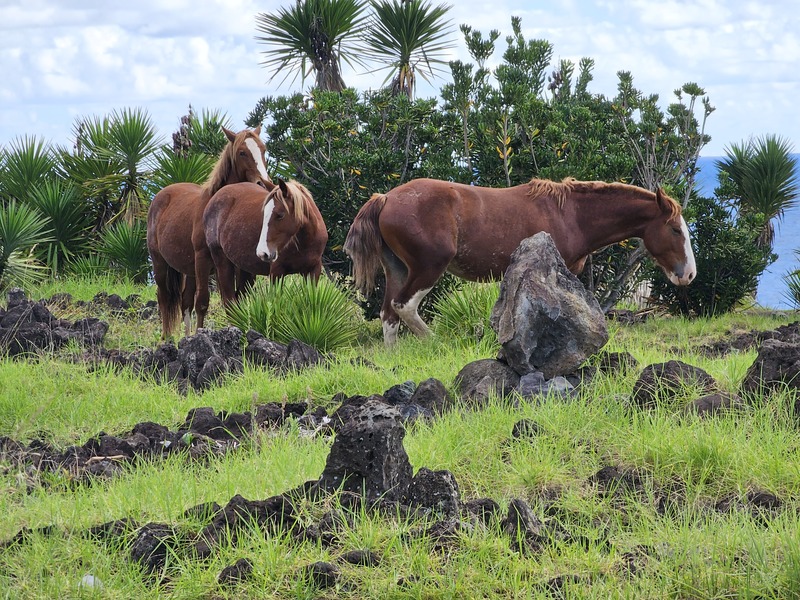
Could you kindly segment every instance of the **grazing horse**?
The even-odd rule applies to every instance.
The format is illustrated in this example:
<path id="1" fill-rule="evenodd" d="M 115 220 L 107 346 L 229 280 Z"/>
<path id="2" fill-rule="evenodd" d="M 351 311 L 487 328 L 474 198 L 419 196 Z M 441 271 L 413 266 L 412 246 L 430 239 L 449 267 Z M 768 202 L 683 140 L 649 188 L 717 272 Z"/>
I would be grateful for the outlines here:
<path id="1" fill-rule="evenodd" d="M 242 181 L 261 185 L 261 191 L 272 184 L 266 170 L 265 159 L 265 144 L 260 140 L 261 126 L 251 130 L 244 130 L 238 133 L 222 128 L 229 141 L 220 156 L 208 179 L 203 186 L 191 183 L 177 183 L 166 186 L 155 195 L 148 211 L 147 226 L 147 243 L 153 265 L 154 276 L 157 287 L 157 300 L 162 323 L 162 339 L 169 338 L 182 311 L 184 319 L 186 336 L 190 334 L 190 319 L 192 308 L 196 311 L 198 328 L 203 326 L 209 303 L 208 280 L 213 263 L 206 244 L 202 216 L 209 199 L 224 186 Z"/>
<path id="2" fill-rule="evenodd" d="M 355 285 L 366 292 L 372 291 L 378 264 L 382 265 L 386 278 L 386 288 L 381 310 L 384 338 L 387 345 L 395 343 L 401 318 L 418 337 L 430 333 L 417 311 L 420 302 L 445 272 L 473 281 L 499 279 L 509 266 L 510 256 L 522 240 L 542 231 L 549 233 L 569 269 L 576 274 L 582 270 L 589 254 L 608 245 L 633 237 L 642 238 L 647 249 L 675 285 L 687 285 L 695 277 L 696 269 L 687 226 L 681 214 L 681 206 L 659 189 L 656 193 L 631 185 L 593 181 L 584 182 L 569 178 L 560 183 L 535 179 L 526 184 L 504 189 L 495 189 L 429 179 L 413 180 L 384 194 L 375 194 L 360 209 L 348 233 L 343 249 L 352 258 Z"/>
<path id="3" fill-rule="evenodd" d="M 243 183 L 226 186 L 212 197 L 204 212 L 205 237 L 216 269 L 219 288 L 223 303 L 227 305 L 247 289 L 257 275 L 269 275 L 272 281 L 296 272 L 318 281 L 322 267 L 321 258 L 329 237 L 324 221 L 309 191 L 300 183 L 278 179 L 277 185 L 271 185 L 269 191 L 255 185 Z"/>

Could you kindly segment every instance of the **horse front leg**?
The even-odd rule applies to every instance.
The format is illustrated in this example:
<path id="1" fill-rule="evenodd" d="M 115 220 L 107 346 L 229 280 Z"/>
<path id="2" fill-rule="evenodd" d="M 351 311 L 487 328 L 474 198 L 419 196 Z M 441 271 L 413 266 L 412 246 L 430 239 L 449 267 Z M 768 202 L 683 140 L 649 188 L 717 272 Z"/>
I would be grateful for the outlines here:
<path id="1" fill-rule="evenodd" d="M 196 329 L 203 328 L 206 314 L 207 314 L 210 302 L 209 279 L 213 264 L 209 250 L 205 247 L 203 250 L 195 252 L 195 269 L 196 289 L 194 299 L 194 306 L 197 320 Z"/>
<path id="2" fill-rule="evenodd" d="M 193 310 L 196 286 L 195 275 L 186 275 L 184 278 L 183 289 L 181 293 L 181 310 L 184 323 L 184 335 L 189 336 L 191 332 L 191 314 Z"/>

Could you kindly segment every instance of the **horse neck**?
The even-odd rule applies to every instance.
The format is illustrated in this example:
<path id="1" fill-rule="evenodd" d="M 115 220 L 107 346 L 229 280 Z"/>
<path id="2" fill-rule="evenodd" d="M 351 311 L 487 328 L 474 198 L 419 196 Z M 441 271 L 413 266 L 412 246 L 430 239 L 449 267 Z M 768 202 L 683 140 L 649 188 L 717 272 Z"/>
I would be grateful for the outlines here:
<path id="1" fill-rule="evenodd" d="M 576 195 L 576 218 L 579 229 L 583 232 L 587 242 L 586 253 L 595 251 L 605 246 L 635 237 L 642 238 L 647 225 L 660 214 L 660 209 L 654 198 L 625 191 L 618 191 L 610 188 L 606 191 Z"/>

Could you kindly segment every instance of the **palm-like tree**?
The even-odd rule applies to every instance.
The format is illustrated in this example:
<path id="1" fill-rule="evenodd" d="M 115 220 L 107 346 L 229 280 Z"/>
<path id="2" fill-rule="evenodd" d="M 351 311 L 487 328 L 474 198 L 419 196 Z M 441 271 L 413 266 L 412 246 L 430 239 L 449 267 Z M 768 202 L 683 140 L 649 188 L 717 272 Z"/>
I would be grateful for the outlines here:
<path id="1" fill-rule="evenodd" d="M 413 99 L 417 75 L 428 81 L 442 65 L 448 64 L 444 57 L 446 51 L 453 46 L 449 38 L 451 22 L 445 18 L 450 6 L 443 4 L 435 6 L 422 0 L 370 0 L 374 13 L 372 25 L 366 29 L 362 38 L 368 57 L 386 64 L 391 71 L 387 81 L 391 78 L 391 87 L 395 94 L 402 93 Z"/>
<path id="2" fill-rule="evenodd" d="M 785 211 L 795 206 L 800 190 L 800 186 L 796 174 L 796 159 L 791 156 L 791 144 L 786 140 L 774 135 L 768 135 L 740 144 L 732 144 L 726 151 L 726 158 L 718 162 L 717 167 L 730 177 L 739 198 L 740 210 L 753 214 L 761 214 L 764 220 L 764 228 L 758 240 L 758 244 L 763 247 L 771 247 L 774 239 L 774 230 L 773 219 L 782 217 Z"/>
<path id="3" fill-rule="evenodd" d="M 35 208 L 21 203 L 15 199 L 0 205 L 0 289 L 5 289 L 14 285 L 25 286 L 34 283 L 46 275 L 46 268 L 37 261 L 33 255 L 33 250 L 37 244 L 50 241 L 45 221 Z"/>
<path id="4" fill-rule="evenodd" d="M 257 29 L 261 34 L 255 39 L 269 47 L 263 51 L 267 58 L 261 64 L 274 71 L 269 81 L 282 72 L 284 81 L 290 74 L 299 75 L 303 81 L 313 72 L 315 76 L 315 87 L 320 90 L 341 92 L 345 87 L 341 72 L 341 60 L 351 64 L 360 62 L 349 42 L 356 40 L 361 31 L 363 22 L 362 14 L 366 4 L 365 0 L 298 0 L 294 6 L 280 9 L 274 13 L 259 13 L 256 17 Z"/>
<path id="5" fill-rule="evenodd" d="M 42 140 L 34 137 L 30 138 L 26 136 L 12 141 L 8 146 L 0 151 L 0 199 L 26 201 L 34 189 L 44 181 L 54 179 L 57 172 L 57 160 L 51 147 Z"/>
<path id="6" fill-rule="evenodd" d="M 76 140 L 74 154 L 61 148 L 60 159 L 66 174 L 72 181 L 81 186 L 97 213 L 97 227 L 121 217 L 130 223 L 143 216 L 148 199 L 148 191 L 145 184 L 151 175 L 152 162 L 161 142 L 149 116 L 142 109 L 123 109 L 103 118 L 86 119 L 78 122 L 75 128 Z"/>

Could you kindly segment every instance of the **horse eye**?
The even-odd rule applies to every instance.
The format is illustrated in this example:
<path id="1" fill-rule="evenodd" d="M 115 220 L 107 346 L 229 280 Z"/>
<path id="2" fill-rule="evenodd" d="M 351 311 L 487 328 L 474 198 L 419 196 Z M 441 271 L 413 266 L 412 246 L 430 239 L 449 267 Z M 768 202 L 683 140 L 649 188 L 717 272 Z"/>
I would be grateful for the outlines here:
<path id="1" fill-rule="evenodd" d="M 681 229 L 676 227 L 672 227 L 672 230 L 673 234 L 678 235 L 682 235 L 682 233 Z"/>
<path id="2" fill-rule="evenodd" d="M 281 213 L 277 214 L 276 215 L 275 217 L 279 222 L 281 219 L 282 221 L 285 216 L 285 214 Z"/>

